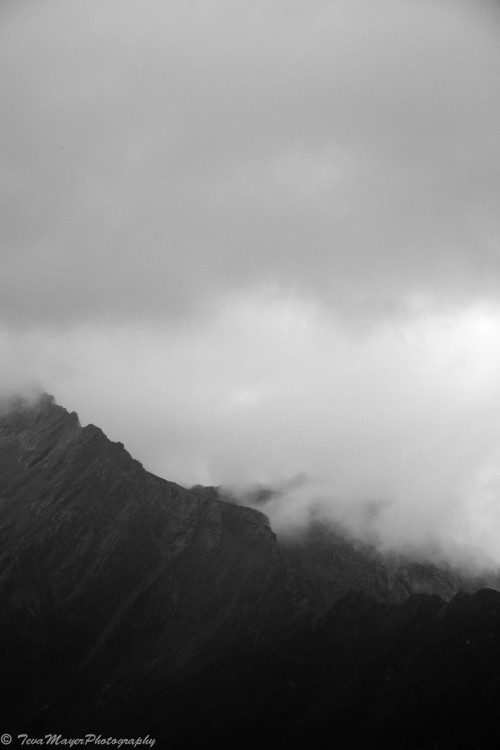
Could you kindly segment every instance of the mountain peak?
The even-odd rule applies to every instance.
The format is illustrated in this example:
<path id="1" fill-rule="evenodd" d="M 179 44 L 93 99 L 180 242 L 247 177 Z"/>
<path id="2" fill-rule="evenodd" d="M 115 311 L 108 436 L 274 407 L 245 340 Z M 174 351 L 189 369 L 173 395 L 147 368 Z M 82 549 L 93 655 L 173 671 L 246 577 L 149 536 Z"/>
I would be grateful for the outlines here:
<path id="1" fill-rule="evenodd" d="M 90 726 L 117 735 L 125 730 L 162 735 L 167 746 L 203 722 L 215 736 L 228 720 L 240 732 L 259 712 L 263 723 L 284 712 L 291 725 L 309 731 L 309 714 L 301 712 L 302 700 L 316 727 L 314 700 L 329 717 L 331 700 L 342 717 L 343 684 L 350 681 L 351 694 L 363 696 L 367 685 L 404 685 L 405 671 L 397 669 L 408 653 L 415 663 L 444 628 L 461 628 L 473 607 L 471 598 L 459 599 L 449 609 L 442 608 L 463 584 L 449 572 L 413 564 L 391 566 L 368 549 L 341 535 L 337 529 L 315 524 L 302 539 L 278 540 L 262 512 L 222 500 L 217 487 L 187 489 L 149 473 L 118 443 L 112 443 L 96 425 L 81 426 L 76 413 L 67 411 L 48 393 L 34 399 L 14 398 L 0 416 L 0 656 L 4 688 L 2 706 L 16 732 L 28 726 L 45 731 L 88 732 Z M 490 592 L 477 598 L 478 631 L 464 634 L 465 644 L 483 641 L 498 613 L 498 595 Z M 393 634 L 395 647 L 387 647 L 387 633 Z M 255 728 L 254 739 L 244 747 L 261 744 Z M 169 725 L 164 725 L 165 706 L 169 706 Z M 330 672 L 331 654 L 340 654 Z M 283 727 L 274 723 L 277 738 Z"/>

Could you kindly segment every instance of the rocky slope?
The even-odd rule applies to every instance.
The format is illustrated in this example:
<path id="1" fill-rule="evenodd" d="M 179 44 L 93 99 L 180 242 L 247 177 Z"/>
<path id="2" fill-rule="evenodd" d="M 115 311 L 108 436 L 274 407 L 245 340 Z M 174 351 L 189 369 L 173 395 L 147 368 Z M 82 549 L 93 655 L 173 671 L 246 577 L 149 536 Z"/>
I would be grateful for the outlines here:
<path id="1" fill-rule="evenodd" d="M 447 600 L 460 591 L 472 592 L 484 587 L 490 587 L 500 590 L 500 573 L 492 568 L 481 570 L 475 565 L 453 566 L 443 558 L 439 562 L 432 562 L 421 554 L 417 557 L 401 553 L 382 554 L 375 546 L 355 538 L 346 530 L 331 521 L 314 519 L 301 532 L 278 532 L 277 537 L 280 554 L 310 603 L 317 603 L 322 609 L 333 604 L 348 591 L 361 591 L 379 601 L 389 603 L 403 603 L 410 595 L 418 593 L 435 594 Z M 275 498 L 275 492 L 266 488 L 260 488 L 253 492 L 249 492 L 247 499 L 250 505 L 265 512 L 267 504 Z M 203 497 L 222 498 L 229 502 L 237 502 L 229 494 L 221 492 L 220 488 L 195 486 L 191 489 Z"/>
<path id="2" fill-rule="evenodd" d="M 126 684 L 129 676 L 147 675 L 150 682 L 177 672 L 195 671 L 230 648 L 253 647 L 284 619 L 289 623 L 300 610 L 292 583 L 279 554 L 276 539 L 265 517 L 258 512 L 198 496 L 177 485 L 151 475 L 118 444 L 110 442 L 96 426 L 80 427 L 76 413 L 69 414 L 46 396 L 32 409 L 15 404 L 0 421 L 0 594 L 3 607 L 0 628 L 4 664 L 10 668 L 9 712 L 22 723 L 55 699 L 72 669 L 86 675 L 98 675 L 99 695 L 93 695 L 94 704 L 106 704 L 106 693 Z M 37 683 L 37 690 L 26 700 L 27 685 Z M 107 684 L 99 683 L 104 672 Z"/>
<path id="3" fill-rule="evenodd" d="M 96 426 L 81 427 L 77 418 L 45 396 L 34 405 L 11 402 L 0 416 L 0 660 L 3 678 L 3 726 L 11 732 L 64 732 L 69 736 L 99 729 L 122 737 L 126 731 L 152 735 L 181 745 L 204 738 L 205 746 L 274 746 L 283 735 L 292 746 L 295 737 L 320 737 L 322 728 L 336 728 L 346 747 L 369 747 L 367 737 L 375 729 L 390 744 L 402 698 L 414 689 L 417 710 L 430 712 L 426 680 L 435 680 L 434 697 L 449 684 L 435 673 L 434 655 L 443 652 L 445 674 L 457 660 L 465 698 L 469 654 L 479 654 L 478 696 L 496 681 L 486 670 L 487 659 L 497 664 L 499 594 L 461 595 L 444 604 L 460 590 L 480 585 L 453 571 L 407 560 L 383 560 L 366 546 L 348 539 L 332 527 L 313 525 L 301 539 L 278 541 L 262 512 L 222 501 L 214 488 L 186 489 L 148 473 L 119 443 L 112 443 Z M 429 718 L 432 734 L 445 743 L 450 732 Z M 476 650 L 463 647 L 465 641 L 480 644 Z M 468 731 L 478 731 L 479 719 Z"/>

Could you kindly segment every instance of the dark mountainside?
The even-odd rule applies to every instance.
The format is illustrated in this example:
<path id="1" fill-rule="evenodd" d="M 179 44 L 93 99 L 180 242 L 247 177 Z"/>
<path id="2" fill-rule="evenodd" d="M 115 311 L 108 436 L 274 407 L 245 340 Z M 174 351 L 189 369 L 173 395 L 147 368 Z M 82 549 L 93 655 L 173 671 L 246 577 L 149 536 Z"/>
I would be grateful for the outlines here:
<path id="1" fill-rule="evenodd" d="M 339 748 L 487 748 L 500 739 L 495 699 L 500 689 L 500 592 L 483 588 L 485 580 L 467 578 L 456 571 L 409 560 L 385 559 L 326 524 L 313 524 L 302 538 L 277 540 L 262 512 L 222 501 L 214 488 L 186 489 L 149 473 L 123 449 L 92 425 L 82 428 L 75 413 L 69 413 L 46 395 L 33 406 L 11 402 L 0 418 L 0 655 L 3 680 L 2 728 L 14 735 L 26 731 L 32 736 L 63 732 L 68 738 L 101 731 L 116 737 L 155 736 L 159 745 L 249 748 L 319 746 L 325 735 Z"/>

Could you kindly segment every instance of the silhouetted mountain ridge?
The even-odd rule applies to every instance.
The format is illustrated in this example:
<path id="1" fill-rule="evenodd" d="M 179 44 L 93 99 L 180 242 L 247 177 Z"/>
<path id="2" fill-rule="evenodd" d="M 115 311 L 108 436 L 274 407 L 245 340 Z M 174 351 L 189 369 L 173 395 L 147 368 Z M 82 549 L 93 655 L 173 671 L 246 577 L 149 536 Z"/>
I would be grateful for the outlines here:
<path id="1" fill-rule="evenodd" d="M 182 743 L 203 739 L 205 746 L 270 747 L 280 738 L 292 745 L 332 728 L 332 711 L 344 747 L 367 747 L 369 733 L 377 731 L 389 748 L 401 729 L 395 708 L 404 713 L 400 697 L 414 685 L 421 710 L 429 712 L 431 699 L 448 684 L 448 670 L 463 687 L 457 702 L 466 700 L 470 652 L 478 655 L 475 697 L 496 685 L 496 674 L 489 667 L 498 661 L 500 595 L 496 592 L 456 593 L 478 585 L 450 569 L 400 559 L 386 560 L 325 524 L 312 525 L 300 539 L 277 539 L 263 513 L 222 500 L 215 487 L 187 489 L 149 473 L 118 443 L 113 443 L 93 424 L 82 428 L 77 417 L 45 395 L 33 403 L 18 399 L 2 405 L 0 421 L 0 655 L 4 680 L 3 725 L 8 731 L 84 733 L 98 729 L 121 737 L 132 731 Z M 456 725 L 469 732 L 495 731 L 483 715 L 469 720 L 463 710 Z M 451 730 L 429 714 L 430 737 L 447 743 Z M 433 666 L 438 652 L 443 665 L 443 684 Z M 429 677 L 434 693 L 426 690 Z"/>

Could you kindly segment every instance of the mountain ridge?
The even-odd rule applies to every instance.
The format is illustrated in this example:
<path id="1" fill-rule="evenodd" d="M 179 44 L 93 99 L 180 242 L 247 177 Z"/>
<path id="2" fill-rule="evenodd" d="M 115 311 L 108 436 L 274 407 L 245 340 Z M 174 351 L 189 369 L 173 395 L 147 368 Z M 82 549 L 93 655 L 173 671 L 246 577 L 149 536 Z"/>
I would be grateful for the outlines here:
<path id="1" fill-rule="evenodd" d="M 171 740 L 183 734 L 192 715 L 198 717 L 189 731 L 205 734 L 214 745 L 236 734 L 241 747 L 252 737 L 262 743 L 259 727 L 251 727 L 254 713 L 274 741 L 280 730 L 268 705 L 285 714 L 298 733 L 310 733 L 311 717 L 318 715 L 310 700 L 322 702 L 318 684 L 340 704 L 341 686 L 333 675 L 339 664 L 354 667 L 359 679 L 351 684 L 354 707 L 369 688 L 372 658 L 361 664 L 356 652 L 367 654 L 363 642 L 372 643 L 376 662 L 385 669 L 390 648 L 404 650 L 414 660 L 412 640 L 427 648 L 418 635 L 423 624 L 439 641 L 442 621 L 465 623 L 476 601 L 470 593 L 457 594 L 465 586 L 463 580 L 448 571 L 411 562 L 392 569 L 331 527 L 311 525 L 301 542 L 277 538 L 263 512 L 219 499 L 211 488 L 190 490 L 151 474 L 118 443 L 110 442 L 97 426 L 81 427 L 77 415 L 59 406 L 47 394 L 35 403 L 14 402 L 0 415 L 0 594 L 4 606 L 0 619 L 0 657 L 6 686 L 2 697 L 5 722 L 22 732 L 27 725 L 40 729 L 88 732 L 89 723 L 104 730 L 151 730 Z M 302 675 L 304 712 L 290 704 L 288 683 L 298 684 L 296 674 Z M 497 616 L 495 606 L 478 618 L 486 633 Z M 162 706 L 175 706 L 174 716 L 165 723 Z M 332 649 L 336 656 L 325 674 L 323 660 Z M 349 721 L 343 725 L 344 738 L 350 737 Z M 231 717 L 222 708 L 231 705 Z M 374 715 L 367 713 L 367 728 Z"/>

